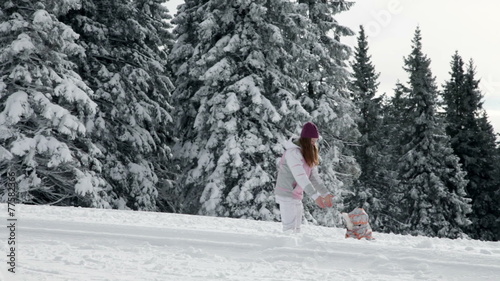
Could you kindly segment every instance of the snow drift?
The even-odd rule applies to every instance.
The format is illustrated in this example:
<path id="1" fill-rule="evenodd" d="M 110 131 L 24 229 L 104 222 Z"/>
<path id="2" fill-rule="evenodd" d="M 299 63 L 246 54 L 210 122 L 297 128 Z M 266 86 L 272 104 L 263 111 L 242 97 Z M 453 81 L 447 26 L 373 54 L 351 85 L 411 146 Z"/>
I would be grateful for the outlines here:
<path id="1" fill-rule="evenodd" d="M 472 240 L 456 240 L 374 233 L 375 241 L 344 239 L 345 229 L 305 225 L 301 235 L 286 235 L 281 233 L 281 223 L 161 213 L 63 207 L 17 205 L 16 251 L 16 274 L 8 273 L 6 261 L 8 249 L 6 227 L 2 227 L 2 236 L 1 250 L 4 261 L 0 273 L 0 280 L 170 280 L 180 281 L 201 280 L 239 280 L 243 281 L 266 280 L 490 280 L 500 280 L 500 244 L 496 242 L 484 242 Z M 0 204 L 0 212 L 3 216 L 4 225 L 7 225 L 7 204 Z"/>

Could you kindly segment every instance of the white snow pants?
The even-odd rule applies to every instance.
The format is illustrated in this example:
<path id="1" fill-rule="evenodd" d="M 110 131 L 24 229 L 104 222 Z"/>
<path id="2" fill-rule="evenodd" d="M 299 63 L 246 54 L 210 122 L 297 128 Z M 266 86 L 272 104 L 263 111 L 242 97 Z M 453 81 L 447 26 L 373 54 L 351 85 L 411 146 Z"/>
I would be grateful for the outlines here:
<path id="1" fill-rule="evenodd" d="M 276 197 L 276 201 L 280 206 L 281 219 L 283 227 L 283 232 L 288 232 L 299 233 L 302 221 L 303 213 L 303 205 L 302 200 L 285 197 L 277 195 Z"/>

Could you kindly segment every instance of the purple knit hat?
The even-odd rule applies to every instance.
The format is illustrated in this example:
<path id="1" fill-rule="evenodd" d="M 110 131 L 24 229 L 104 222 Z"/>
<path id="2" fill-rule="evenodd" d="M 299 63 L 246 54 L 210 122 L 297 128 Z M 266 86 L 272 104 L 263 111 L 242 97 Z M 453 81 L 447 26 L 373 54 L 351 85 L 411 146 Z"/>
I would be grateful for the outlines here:
<path id="1" fill-rule="evenodd" d="M 301 138 L 319 138 L 319 134 L 317 126 L 313 123 L 312 122 L 308 122 L 304 124 L 304 125 L 301 132 Z"/>

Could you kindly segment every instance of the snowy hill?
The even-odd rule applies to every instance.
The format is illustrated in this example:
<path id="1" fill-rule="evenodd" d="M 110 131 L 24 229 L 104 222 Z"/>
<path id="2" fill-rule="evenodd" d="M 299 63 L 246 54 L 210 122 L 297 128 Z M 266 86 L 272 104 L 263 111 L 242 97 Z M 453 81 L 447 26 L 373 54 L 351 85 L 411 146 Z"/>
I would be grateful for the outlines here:
<path id="1" fill-rule="evenodd" d="M 6 262 L 8 250 L 6 227 L 2 227 L 1 255 L 3 259 L 0 280 L 171 280 L 179 281 L 200 280 L 246 281 L 263 280 L 458 280 L 500 280 L 500 244 L 495 242 L 484 242 L 469 240 L 454 240 L 373 233 L 377 241 L 344 239 L 344 229 L 328 228 L 309 225 L 303 227 L 303 235 L 289 236 L 280 233 L 280 223 L 172 214 L 63 207 L 17 205 L 16 252 L 16 274 L 8 272 Z M 0 211 L 7 226 L 7 206 L 0 203 Z"/>

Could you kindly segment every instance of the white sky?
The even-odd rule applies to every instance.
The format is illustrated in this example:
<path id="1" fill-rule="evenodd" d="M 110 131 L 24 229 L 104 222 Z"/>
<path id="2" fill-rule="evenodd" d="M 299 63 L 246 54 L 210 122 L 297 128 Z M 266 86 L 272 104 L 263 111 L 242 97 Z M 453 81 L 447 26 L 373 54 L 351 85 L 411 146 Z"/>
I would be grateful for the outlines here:
<path id="1" fill-rule="evenodd" d="M 392 95 L 394 86 L 398 80 L 404 83 L 408 82 L 408 75 L 403 69 L 403 58 L 411 52 L 411 43 L 416 27 L 420 26 L 423 39 L 423 51 L 431 60 L 431 69 L 439 87 L 449 79 L 451 57 L 457 50 L 466 63 L 472 58 L 476 67 L 476 78 L 481 80 L 480 86 L 484 97 L 484 107 L 489 115 L 489 119 L 496 132 L 500 132 L 500 50 L 500 37 L 497 30 L 500 26 L 500 18 L 497 13 L 500 8 L 500 1 L 494 0 L 479 0 L 475 1 L 465 0 L 357 0 L 354 6 L 349 11 L 339 14 L 336 18 L 340 23 L 349 27 L 357 33 L 360 25 L 364 25 L 366 34 L 368 35 L 369 51 L 377 71 L 381 73 L 379 91 Z M 175 15 L 176 7 L 184 0 L 171 0 L 165 4 L 169 9 L 171 14 Z M 344 42 L 352 46 L 356 45 L 356 36 L 348 38 L 342 38 Z"/>
<path id="2" fill-rule="evenodd" d="M 403 69 L 403 58 L 411 52 L 411 43 L 416 27 L 421 26 L 423 51 L 431 60 L 431 69 L 440 88 L 450 77 L 452 55 L 457 51 L 466 63 L 472 58 L 476 67 L 476 78 L 481 80 L 480 87 L 484 96 L 484 107 L 496 132 L 500 132 L 500 70 L 497 66 L 500 62 L 500 37 L 497 30 L 500 25 L 500 18 L 498 14 L 500 2 L 495 0 L 479 0 L 475 1 L 465 0 L 358 0 L 350 11 L 338 15 L 336 20 L 357 32 L 359 31 L 359 25 L 363 25 L 368 36 L 369 52 L 377 71 L 381 73 L 379 91 L 391 94 L 398 79 L 405 84 L 408 80 L 408 75 Z M 355 37 L 343 39 L 354 47 L 357 43 Z"/>

